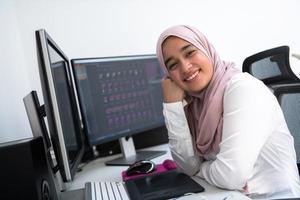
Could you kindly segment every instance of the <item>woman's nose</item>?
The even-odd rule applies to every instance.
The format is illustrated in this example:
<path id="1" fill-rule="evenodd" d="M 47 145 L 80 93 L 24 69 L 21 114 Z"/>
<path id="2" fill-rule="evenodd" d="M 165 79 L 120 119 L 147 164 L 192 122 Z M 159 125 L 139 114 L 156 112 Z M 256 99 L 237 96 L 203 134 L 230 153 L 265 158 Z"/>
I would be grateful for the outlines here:
<path id="1" fill-rule="evenodd" d="M 192 64 L 187 60 L 183 60 L 182 63 L 182 67 L 181 67 L 183 72 L 185 72 L 189 71 L 189 70 L 192 66 Z"/>

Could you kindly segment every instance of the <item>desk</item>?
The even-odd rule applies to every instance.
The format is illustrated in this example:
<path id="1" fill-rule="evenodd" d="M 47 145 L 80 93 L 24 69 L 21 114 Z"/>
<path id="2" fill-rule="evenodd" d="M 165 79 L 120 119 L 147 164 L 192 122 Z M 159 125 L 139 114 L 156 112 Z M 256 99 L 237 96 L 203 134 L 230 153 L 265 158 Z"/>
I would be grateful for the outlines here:
<path id="1" fill-rule="evenodd" d="M 121 175 L 121 171 L 127 169 L 127 166 L 105 166 L 104 162 L 116 158 L 121 155 L 115 155 L 111 156 L 94 160 L 92 161 L 82 168 L 82 171 L 78 172 L 75 176 L 73 181 L 68 185 L 68 191 L 80 189 L 84 187 L 85 182 L 94 181 L 122 181 Z M 183 200 L 194 199 L 202 199 L 199 197 L 205 197 L 210 200 L 221 200 L 227 197 L 232 197 L 228 199 L 234 200 L 233 199 L 239 200 L 250 199 L 245 196 L 239 192 L 235 191 L 229 191 L 220 189 L 213 186 L 209 185 L 206 181 L 196 177 L 192 178 L 205 188 L 205 192 L 193 195 L 183 197 L 179 198 Z M 160 145 L 144 149 L 147 150 L 166 150 L 167 153 L 152 160 L 156 163 L 162 163 L 166 159 L 170 159 L 171 157 L 170 151 L 167 144 L 163 144 L 165 145 Z"/>

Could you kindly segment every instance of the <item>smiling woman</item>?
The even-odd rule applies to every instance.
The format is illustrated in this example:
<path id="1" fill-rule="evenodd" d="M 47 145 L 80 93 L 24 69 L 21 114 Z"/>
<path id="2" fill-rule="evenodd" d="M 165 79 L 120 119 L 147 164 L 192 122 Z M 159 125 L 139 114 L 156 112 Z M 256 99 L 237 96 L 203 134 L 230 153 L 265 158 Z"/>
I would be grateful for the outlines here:
<path id="1" fill-rule="evenodd" d="M 212 45 L 201 32 L 191 26 L 175 26 L 169 28 L 162 33 L 157 44 L 157 55 L 161 65 L 165 72 L 166 77 L 162 82 L 164 100 L 163 109 L 172 155 L 179 169 L 190 175 L 195 175 L 205 179 L 208 183 L 225 189 L 238 190 L 253 198 L 268 198 L 295 197 L 300 196 L 300 185 L 293 142 L 293 138 L 288 129 L 280 107 L 275 97 L 263 83 L 246 73 L 243 73 L 236 69 L 233 63 L 224 61 L 220 58 Z"/>

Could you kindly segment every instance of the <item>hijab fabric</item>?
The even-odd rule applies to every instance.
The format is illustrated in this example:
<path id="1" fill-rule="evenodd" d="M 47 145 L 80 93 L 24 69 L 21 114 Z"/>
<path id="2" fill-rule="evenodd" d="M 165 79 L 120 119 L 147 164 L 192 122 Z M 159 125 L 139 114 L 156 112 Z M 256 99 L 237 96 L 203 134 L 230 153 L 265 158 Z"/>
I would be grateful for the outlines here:
<path id="1" fill-rule="evenodd" d="M 157 57 L 167 76 L 168 74 L 167 68 L 164 62 L 162 51 L 162 44 L 169 36 L 176 36 L 190 43 L 196 47 L 208 57 L 214 66 L 212 78 L 207 87 L 196 93 L 186 93 L 189 104 L 185 108 L 185 112 L 193 140 L 194 146 L 200 157 L 204 157 L 211 152 L 217 154 L 219 151 L 219 145 L 221 141 L 223 122 L 223 101 L 224 91 L 230 78 L 241 71 L 235 68 L 233 63 L 221 60 L 213 46 L 201 32 L 192 27 L 183 25 L 170 27 L 161 34 L 157 43 Z"/>

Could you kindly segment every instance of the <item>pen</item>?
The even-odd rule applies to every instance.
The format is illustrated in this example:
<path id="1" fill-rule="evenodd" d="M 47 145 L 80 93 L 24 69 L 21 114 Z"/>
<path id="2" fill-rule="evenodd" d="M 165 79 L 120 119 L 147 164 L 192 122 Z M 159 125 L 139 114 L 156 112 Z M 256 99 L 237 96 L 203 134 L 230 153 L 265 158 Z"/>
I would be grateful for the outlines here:
<path id="1" fill-rule="evenodd" d="M 232 199 L 232 194 L 231 194 L 227 196 L 222 199 L 223 200 L 228 200 Z"/>

